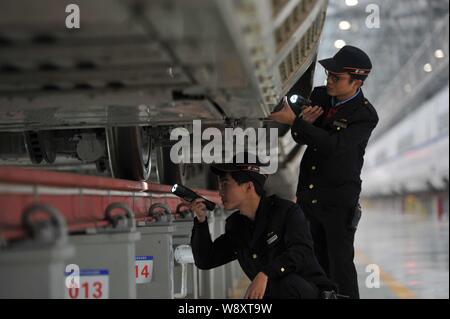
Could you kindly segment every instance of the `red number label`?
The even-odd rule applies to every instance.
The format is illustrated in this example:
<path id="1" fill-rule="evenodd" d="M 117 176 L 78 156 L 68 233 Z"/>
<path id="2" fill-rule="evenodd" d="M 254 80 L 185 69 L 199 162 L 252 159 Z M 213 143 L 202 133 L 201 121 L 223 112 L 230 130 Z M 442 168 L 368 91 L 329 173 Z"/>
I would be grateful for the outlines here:
<path id="1" fill-rule="evenodd" d="M 70 299 L 77 299 L 79 295 L 79 288 L 69 288 L 69 295 Z"/>
<path id="2" fill-rule="evenodd" d="M 103 295 L 102 290 L 102 283 L 100 282 L 94 282 L 93 286 L 95 290 L 94 295 L 93 293 L 93 298 L 96 299 L 100 299 L 102 296 Z"/>
<path id="3" fill-rule="evenodd" d="M 84 299 L 89 299 L 89 284 L 86 282 L 82 284 L 82 286 L 84 289 Z"/>
<path id="4" fill-rule="evenodd" d="M 143 268 L 142 272 L 141 270 L 141 275 L 146 278 L 148 278 L 150 274 L 149 275 L 148 265 L 145 265 Z"/>
<path id="5" fill-rule="evenodd" d="M 102 298 L 103 294 L 103 286 L 101 282 L 95 282 L 91 285 L 93 286 L 94 292 L 92 296 L 93 299 L 98 299 Z M 80 289 L 81 288 L 69 288 L 69 298 L 72 299 L 76 299 L 79 297 Z M 82 284 L 82 287 L 84 291 L 84 299 L 90 299 L 90 296 L 91 297 L 89 293 L 90 289 L 89 284 L 90 283 L 86 282 Z"/>

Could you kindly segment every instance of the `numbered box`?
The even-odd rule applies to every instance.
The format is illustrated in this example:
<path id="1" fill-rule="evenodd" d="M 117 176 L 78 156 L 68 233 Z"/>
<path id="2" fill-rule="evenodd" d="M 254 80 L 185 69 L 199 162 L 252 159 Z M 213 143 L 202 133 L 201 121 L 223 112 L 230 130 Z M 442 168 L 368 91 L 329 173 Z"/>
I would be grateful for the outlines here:
<path id="1" fill-rule="evenodd" d="M 80 270 L 79 276 L 76 271 L 70 273 L 66 273 L 66 280 L 65 299 L 109 299 L 109 270 L 105 269 L 101 269 L 95 270 Z"/>
<path id="2" fill-rule="evenodd" d="M 135 265 L 135 270 L 136 284 L 144 284 L 149 283 L 152 281 L 153 273 L 153 256 L 136 256 Z"/>

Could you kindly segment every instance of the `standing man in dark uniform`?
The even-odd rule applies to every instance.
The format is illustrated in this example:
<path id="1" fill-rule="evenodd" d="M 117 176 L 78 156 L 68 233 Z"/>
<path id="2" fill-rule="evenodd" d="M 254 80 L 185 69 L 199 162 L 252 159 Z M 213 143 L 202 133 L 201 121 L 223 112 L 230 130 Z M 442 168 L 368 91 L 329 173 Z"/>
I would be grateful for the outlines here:
<path id="1" fill-rule="evenodd" d="M 271 115 L 272 119 L 280 123 L 291 125 L 292 136 L 297 143 L 308 146 L 301 163 L 299 181 L 297 189 L 297 201 L 309 220 L 317 257 L 320 263 L 332 280 L 338 284 L 339 293 L 357 299 L 359 294 L 356 269 L 353 262 L 354 256 L 354 236 L 360 216 L 359 201 L 361 182 L 360 176 L 363 165 L 365 149 L 372 132 L 378 122 L 377 112 L 364 96 L 361 88 L 372 68 L 370 58 L 361 50 L 352 46 L 345 46 L 332 58 L 318 62 L 327 70 L 327 86 L 315 88 L 310 98 L 315 107 L 308 107 L 298 118 L 286 103 L 282 110 Z"/>
<path id="2" fill-rule="evenodd" d="M 305 216 L 298 205 L 275 196 L 266 197 L 263 189 L 267 176 L 262 173 L 263 166 L 246 162 L 242 164 L 224 164 L 212 166 L 212 172 L 220 176 L 220 193 L 225 209 L 239 210 L 226 219 L 225 233 L 213 242 L 210 235 L 205 207 L 200 198 L 190 206 L 195 215 L 191 244 L 195 262 L 199 269 L 212 269 L 237 259 L 246 275 L 252 281 L 245 294 L 246 299 L 278 298 L 318 299 L 324 291 L 336 290 L 335 286 L 326 276 L 314 255 L 313 243 Z"/>

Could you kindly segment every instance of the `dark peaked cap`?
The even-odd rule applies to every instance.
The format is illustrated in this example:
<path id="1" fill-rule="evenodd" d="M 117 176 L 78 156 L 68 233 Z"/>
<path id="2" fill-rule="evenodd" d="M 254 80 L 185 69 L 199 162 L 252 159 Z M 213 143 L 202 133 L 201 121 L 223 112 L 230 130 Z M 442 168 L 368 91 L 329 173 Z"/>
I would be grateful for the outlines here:
<path id="1" fill-rule="evenodd" d="M 255 180 L 262 186 L 263 186 L 268 177 L 268 173 L 265 173 L 264 167 L 268 166 L 268 164 L 263 164 L 256 155 L 251 153 L 245 152 L 237 155 L 233 157 L 232 163 L 218 164 L 211 165 L 210 170 L 216 175 L 220 175 L 224 173 L 241 172 L 248 174 L 251 178 Z M 244 161 L 238 161 L 242 159 Z"/>
<path id="2" fill-rule="evenodd" d="M 319 62 L 325 69 L 334 73 L 348 73 L 366 78 L 370 73 L 372 69 L 372 65 L 371 61 L 369 57 L 365 52 L 358 48 L 351 46 L 345 46 L 339 51 L 338 51 L 334 57 L 328 59 L 320 60 Z"/>

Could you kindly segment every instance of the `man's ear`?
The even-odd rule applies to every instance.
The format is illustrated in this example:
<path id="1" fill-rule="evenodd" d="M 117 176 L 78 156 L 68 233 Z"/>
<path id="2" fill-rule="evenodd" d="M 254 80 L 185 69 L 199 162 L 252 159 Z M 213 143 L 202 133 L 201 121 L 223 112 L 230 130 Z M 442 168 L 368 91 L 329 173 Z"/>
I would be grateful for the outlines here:
<path id="1" fill-rule="evenodd" d="M 255 182 L 250 182 L 252 181 L 248 182 L 249 186 L 249 190 L 252 191 L 254 191 L 256 194 L 256 189 L 254 183 Z"/>
<path id="2" fill-rule="evenodd" d="M 251 191 L 252 186 L 253 186 L 251 182 L 246 182 L 240 185 L 243 187 L 243 188 L 245 192 L 247 192 Z"/>

